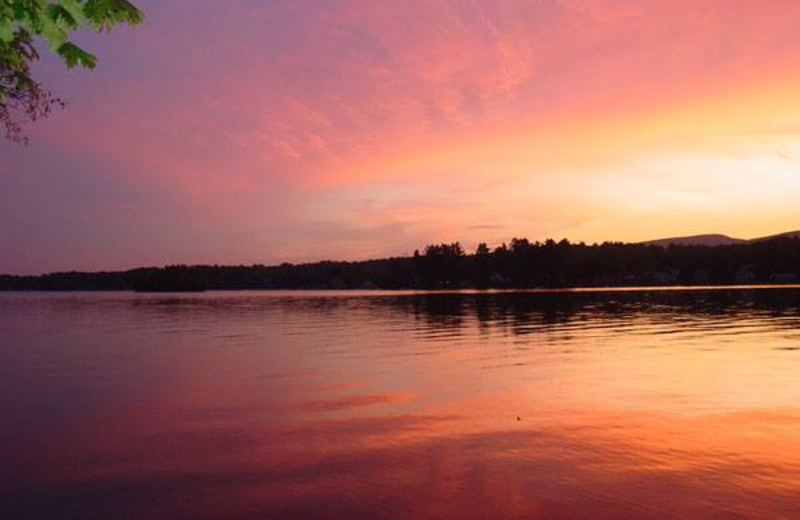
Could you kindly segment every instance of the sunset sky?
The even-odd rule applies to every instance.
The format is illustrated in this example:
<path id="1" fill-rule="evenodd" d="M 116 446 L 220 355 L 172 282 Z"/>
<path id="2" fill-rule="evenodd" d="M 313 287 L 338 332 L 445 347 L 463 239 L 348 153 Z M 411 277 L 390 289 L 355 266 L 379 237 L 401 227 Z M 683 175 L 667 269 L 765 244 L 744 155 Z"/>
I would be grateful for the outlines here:
<path id="1" fill-rule="evenodd" d="M 37 67 L 37 76 L 70 104 L 47 120 L 28 126 L 29 146 L 0 141 L 0 272 L 21 274 L 74 269 L 94 270 L 174 263 L 272 263 L 406 255 L 427 243 L 459 240 L 471 249 L 480 240 L 496 245 L 513 237 L 632 241 L 714 231 L 747 238 L 800 228 L 800 1 L 787 0 L 137 0 L 147 17 L 143 25 L 80 38 L 100 59 L 96 71 L 68 70 L 48 56 Z"/>

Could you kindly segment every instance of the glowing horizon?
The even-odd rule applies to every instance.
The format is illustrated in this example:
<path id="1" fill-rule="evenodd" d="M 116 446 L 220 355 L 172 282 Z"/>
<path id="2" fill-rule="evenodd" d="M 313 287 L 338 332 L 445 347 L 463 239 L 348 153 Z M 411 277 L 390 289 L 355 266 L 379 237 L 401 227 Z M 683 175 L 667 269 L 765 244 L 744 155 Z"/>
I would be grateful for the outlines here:
<path id="1" fill-rule="evenodd" d="M 517 236 L 585 241 L 632 241 L 710 233 L 750 238 L 799 229 L 800 106 L 795 102 L 800 80 L 800 4 L 776 0 L 620 0 L 462 0 L 354 1 L 193 2 L 190 14 L 179 1 L 138 0 L 148 19 L 142 27 L 84 40 L 101 58 L 95 72 L 66 71 L 53 60 L 45 59 L 37 74 L 71 106 L 28 129 L 32 142 L 28 148 L 0 142 L 0 273 L 109 269 L 173 263 L 266 263 L 365 258 L 406 254 L 431 242 L 460 241 L 470 248 L 482 240 L 496 245 Z"/>

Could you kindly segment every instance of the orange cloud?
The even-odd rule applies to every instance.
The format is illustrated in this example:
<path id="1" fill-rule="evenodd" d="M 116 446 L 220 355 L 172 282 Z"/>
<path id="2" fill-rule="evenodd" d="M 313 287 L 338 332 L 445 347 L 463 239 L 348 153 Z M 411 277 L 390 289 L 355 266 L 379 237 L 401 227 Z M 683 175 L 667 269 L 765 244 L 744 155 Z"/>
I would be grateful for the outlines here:
<path id="1" fill-rule="evenodd" d="M 798 78 L 800 4 L 778 0 L 558 0 L 458 1 L 410 0 L 406 2 L 343 1 L 224 4 L 202 0 L 187 20 L 176 2 L 142 1 L 149 23 L 90 44 L 103 50 L 97 73 L 64 75 L 51 64 L 44 69 L 73 105 L 35 130 L 36 154 L 2 147 L 12 167 L 2 175 L 26 180 L 42 228 L 1 261 L 14 270 L 33 240 L 44 251 L 47 222 L 88 219 L 87 210 L 78 200 L 59 200 L 57 213 L 45 195 L 43 171 L 83 172 L 115 187 L 95 195 L 111 208 L 114 190 L 132 189 L 142 195 L 141 205 L 119 229 L 95 230 L 111 240 L 125 229 L 140 228 L 138 243 L 120 244 L 118 256 L 107 260 L 106 267 L 123 264 L 134 250 L 171 261 L 263 261 L 311 259 L 324 252 L 351 257 L 406 252 L 431 239 L 500 240 L 525 233 L 535 239 L 551 235 L 591 240 L 645 238 L 689 232 L 723 232 L 752 236 L 797 227 L 789 195 L 796 192 L 798 110 L 795 101 Z M 195 230 L 197 239 L 165 256 L 162 249 L 176 240 L 148 241 L 142 212 L 156 222 L 179 215 L 174 232 Z M 63 268 L 78 262 L 78 250 L 101 247 L 96 238 L 60 250 Z M 1 195 L 18 228 L 33 219 L 32 210 Z M 231 244 L 226 254 L 214 255 L 218 242 Z M 319 244 L 304 244 L 320 225 Z"/>

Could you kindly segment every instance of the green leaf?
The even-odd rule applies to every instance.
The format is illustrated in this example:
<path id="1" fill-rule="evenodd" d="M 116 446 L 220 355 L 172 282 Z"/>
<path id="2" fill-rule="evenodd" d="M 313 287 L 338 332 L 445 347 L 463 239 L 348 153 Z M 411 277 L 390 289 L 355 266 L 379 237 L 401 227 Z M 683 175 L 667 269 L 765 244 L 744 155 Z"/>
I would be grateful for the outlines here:
<path id="1" fill-rule="evenodd" d="M 78 25 L 83 25 L 86 21 L 86 17 L 83 10 L 84 8 L 82 4 L 75 0 L 60 0 L 60 4 L 70 13 Z"/>
<path id="2" fill-rule="evenodd" d="M 71 13 L 71 12 L 61 5 L 53 4 L 47 6 L 47 16 L 61 27 L 70 29 L 74 29 L 78 27 L 77 21 Z"/>
<path id="3" fill-rule="evenodd" d="M 126 23 L 130 25 L 134 25 L 139 23 L 143 20 L 143 15 L 136 7 L 126 0 L 86 0 L 83 11 L 91 25 L 98 31 L 109 30 L 119 23 Z"/>
<path id="4" fill-rule="evenodd" d="M 96 57 L 77 46 L 71 43 L 67 42 L 60 47 L 57 52 L 64 60 L 68 68 L 71 68 L 77 65 L 92 69 L 96 66 Z"/>
<path id="5" fill-rule="evenodd" d="M 124 22 L 133 25 L 141 23 L 144 17 L 142 12 L 132 4 L 126 0 L 111 0 L 114 5 L 118 13 L 116 19 L 117 22 Z"/>
<path id="6" fill-rule="evenodd" d="M 54 21 L 48 16 L 41 17 L 41 33 L 48 45 L 50 49 L 56 52 L 67 42 L 67 33 Z"/>
<path id="7" fill-rule="evenodd" d="M 7 20 L 3 19 L 5 20 L 0 20 L 0 40 L 4 43 L 11 43 L 14 38 L 14 26 L 11 20 Z"/>

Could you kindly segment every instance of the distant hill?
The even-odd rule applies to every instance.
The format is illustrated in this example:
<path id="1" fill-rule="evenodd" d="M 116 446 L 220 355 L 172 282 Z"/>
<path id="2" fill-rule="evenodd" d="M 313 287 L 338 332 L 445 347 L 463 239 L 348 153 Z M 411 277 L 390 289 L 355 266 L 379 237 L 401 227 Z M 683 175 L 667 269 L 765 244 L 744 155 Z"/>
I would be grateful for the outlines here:
<path id="1" fill-rule="evenodd" d="M 706 234 L 653 240 L 642 242 L 645 245 L 653 245 L 666 247 L 671 244 L 685 246 L 719 246 L 761 242 L 779 238 L 800 238 L 800 231 L 792 231 L 783 233 L 751 239 L 743 239 L 731 237 L 721 234 Z"/>
<path id="2" fill-rule="evenodd" d="M 774 235 L 752 239 L 748 241 L 752 243 L 757 242 L 761 242 L 773 239 L 780 238 L 800 238 L 800 231 L 789 231 L 791 232 L 786 232 Z"/>
<path id="3" fill-rule="evenodd" d="M 720 234 L 704 234 L 691 236 L 660 239 L 643 242 L 644 245 L 653 245 L 666 247 L 672 244 L 676 245 L 689 246 L 695 245 L 700 246 L 710 246 L 733 245 L 747 242 L 746 240 L 734 238 Z"/>

